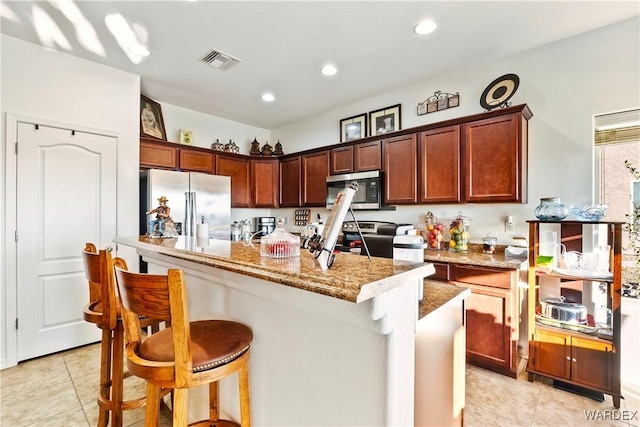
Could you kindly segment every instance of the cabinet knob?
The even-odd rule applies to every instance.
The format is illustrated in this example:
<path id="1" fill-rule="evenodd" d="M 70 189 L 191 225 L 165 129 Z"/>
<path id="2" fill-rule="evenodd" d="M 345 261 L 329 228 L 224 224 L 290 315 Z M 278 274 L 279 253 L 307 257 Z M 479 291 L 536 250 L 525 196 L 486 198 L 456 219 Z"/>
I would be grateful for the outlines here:
<path id="1" fill-rule="evenodd" d="M 576 361 L 576 359 L 575 358 L 570 359 L 573 360 L 571 361 L 575 363 Z"/>
<path id="2" fill-rule="evenodd" d="M 570 361 L 571 359 L 571 357 L 570 356 L 566 356 L 566 359 Z"/>

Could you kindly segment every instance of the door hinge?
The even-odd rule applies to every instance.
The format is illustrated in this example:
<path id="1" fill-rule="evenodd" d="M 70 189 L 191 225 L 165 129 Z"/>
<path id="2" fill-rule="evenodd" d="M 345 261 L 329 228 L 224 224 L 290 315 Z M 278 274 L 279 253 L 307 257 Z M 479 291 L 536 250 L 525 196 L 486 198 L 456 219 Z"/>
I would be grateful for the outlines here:
<path id="1" fill-rule="evenodd" d="M 16 142 L 15 145 L 15 154 L 18 155 L 18 142 Z"/>
<path id="2" fill-rule="evenodd" d="M 18 239 L 18 230 L 15 230 L 14 237 L 14 239 L 17 243 Z"/>
<path id="3" fill-rule="evenodd" d="M 18 330 L 18 318 L 16 318 L 15 321 L 15 329 Z"/>

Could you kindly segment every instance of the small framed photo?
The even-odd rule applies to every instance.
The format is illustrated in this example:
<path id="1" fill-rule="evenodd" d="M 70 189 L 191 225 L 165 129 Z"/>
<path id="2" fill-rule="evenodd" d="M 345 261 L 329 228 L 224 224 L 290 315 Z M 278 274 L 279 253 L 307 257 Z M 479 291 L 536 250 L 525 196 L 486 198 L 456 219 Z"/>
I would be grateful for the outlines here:
<path id="1" fill-rule="evenodd" d="M 448 98 L 445 96 L 444 98 L 438 99 L 437 104 L 437 110 L 443 110 L 448 108 Z"/>
<path id="2" fill-rule="evenodd" d="M 367 127 L 367 114 L 365 113 L 363 114 L 347 118 L 340 120 L 340 142 L 346 142 L 366 137 Z"/>
<path id="3" fill-rule="evenodd" d="M 140 107 L 140 131 L 142 136 L 155 138 L 159 140 L 166 141 L 166 133 L 160 104 L 141 94 Z"/>
<path id="4" fill-rule="evenodd" d="M 398 104 L 393 106 L 387 107 L 379 110 L 373 111 L 369 113 L 370 131 L 370 136 L 375 136 L 397 131 L 401 129 L 401 105 Z"/>
<path id="5" fill-rule="evenodd" d="M 190 130 L 180 130 L 180 143 L 183 144 L 191 145 L 192 143 L 192 131 Z"/>
<path id="6" fill-rule="evenodd" d="M 432 113 L 437 111 L 438 109 L 438 102 L 436 101 L 432 101 L 427 104 L 427 113 Z"/>

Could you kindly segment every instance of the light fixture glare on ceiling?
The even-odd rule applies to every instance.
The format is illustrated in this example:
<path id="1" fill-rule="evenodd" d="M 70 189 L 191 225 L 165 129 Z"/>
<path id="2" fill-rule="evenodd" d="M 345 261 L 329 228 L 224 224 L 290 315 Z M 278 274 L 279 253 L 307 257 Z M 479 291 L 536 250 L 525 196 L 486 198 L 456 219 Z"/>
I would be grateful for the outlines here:
<path id="1" fill-rule="evenodd" d="M 430 20 L 426 20 L 421 22 L 414 27 L 414 32 L 419 35 L 424 35 L 432 33 L 437 28 L 437 24 L 434 21 Z"/>
<path id="2" fill-rule="evenodd" d="M 275 96 L 273 94 L 269 93 L 264 93 L 261 98 L 263 101 L 267 102 L 271 102 L 275 100 Z"/>
<path id="3" fill-rule="evenodd" d="M 336 74 L 337 73 L 337 69 L 334 65 L 330 64 L 326 64 L 321 70 L 322 74 L 328 76 L 332 76 Z"/>

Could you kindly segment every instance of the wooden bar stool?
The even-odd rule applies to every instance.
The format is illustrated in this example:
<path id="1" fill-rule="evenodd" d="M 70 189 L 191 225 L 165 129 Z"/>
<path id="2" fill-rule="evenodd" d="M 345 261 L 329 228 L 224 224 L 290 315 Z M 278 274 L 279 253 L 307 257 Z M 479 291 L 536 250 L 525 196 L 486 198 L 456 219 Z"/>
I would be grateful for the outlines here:
<path id="1" fill-rule="evenodd" d="M 99 390 L 97 401 L 99 408 L 98 426 L 102 427 L 107 425 L 109 421 L 109 412 L 111 412 L 111 425 L 115 427 L 122 427 L 122 412 L 143 406 L 146 401 L 145 397 L 133 400 L 123 401 L 123 380 L 133 374 L 124 371 L 124 329 L 122 320 L 119 300 L 116 296 L 115 291 L 114 264 L 126 269 L 126 262 L 120 258 L 113 259 L 110 250 L 103 250 L 97 251 L 95 244 L 87 243 L 82 253 L 84 265 L 85 275 L 89 283 L 89 303 L 84 308 L 84 320 L 93 323 L 102 330 L 101 347 L 100 377 Z M 159 321 L 148 318 L 140 319 L 141 327 L 158 327 Z"/>
<path id="2" fill-rule="evenodd" d="M 157 275 L 132 273 L 116 266 L 116 277 L 121 299 L 126 339 L 127 364 L 130 371 L 147 381 L 147 402 L 145 426 L 157 426 L 159 404 L 162 391 L 173 390 L 173 426 L 187 426 L 188 388 L 209 383 L 209 419 L 196 422 L 190 425 L 213 426 L 238 426 L 235 422 L 219 419 L 218 402 L 218 380 L 238 372 L 241 426 L 250 427 L 250 402 L 248 364 L 253 335 L 250 328 L 240 323 L 222 320 L 207 320 L 190 322 L 187 307 L 186 287 L 182 270 L 170 269 L 167 275 Z M 142 315 L 167 321 L 170 326 L 150 336 L 142 343 L 138 317 Z"/>

